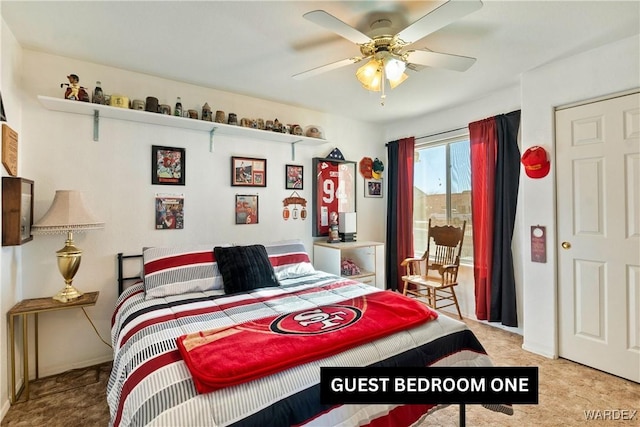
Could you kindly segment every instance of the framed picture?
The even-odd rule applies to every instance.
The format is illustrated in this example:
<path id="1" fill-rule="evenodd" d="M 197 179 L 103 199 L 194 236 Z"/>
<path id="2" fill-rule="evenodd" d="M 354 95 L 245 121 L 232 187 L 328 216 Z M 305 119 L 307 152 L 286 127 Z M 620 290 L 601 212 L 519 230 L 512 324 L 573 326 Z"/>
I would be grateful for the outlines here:
<path id="1" fill-rule="evenodd" d="M 256 224 L 259 222 L 258 195 L 236 195 L 235 218 L 235 224 Z"/>
<path id="2" fill-rule="evenodd" d="M 185 149 L 181 148 L 157 146 L 152 145 L 152 171 L 151 175 L 152 179 L 152 184 L 173 185 L 185 185 L 186 162 Z"/>
<path id="3" fill-rule="evenodd" d="M 231 157 L 231 185 L 234 186 L 259 187 L 267 187 L 267 163 L 266 159 L 242 157 Z"/>
<path id="4" fill-rule="evenodd" d="M 314 206 L 312 210 L 313 230 L 313 237 L 328 236 L 331 222 L 339 217 L 340 212 L 356 212 L 356 162 L 322 158 L 313 158 L 313 173 L 315 177 L 313 181 L 313 200 Z"/>
<path id="5" fill-rule="evenodd" d="M 181 194 L 156 194 L 156 208 L 155 217 L 156 229 L 184 229 L 184 196 Z"/>
<path id="6" fill-rule="evenodd" d="M 365 182 L 364 197 L 375 198 L 383 198 L 383 192 L 382 188 L 383 180 L 381 179 L 365 179 L 364 182 Z"/>
<path id="7" fill-rule="evenodd" d="M 285 173 L 286 180 L 285 189 L 303 189 L 303 166 L 297 165 L 285 165 L 286 172 Z"/>

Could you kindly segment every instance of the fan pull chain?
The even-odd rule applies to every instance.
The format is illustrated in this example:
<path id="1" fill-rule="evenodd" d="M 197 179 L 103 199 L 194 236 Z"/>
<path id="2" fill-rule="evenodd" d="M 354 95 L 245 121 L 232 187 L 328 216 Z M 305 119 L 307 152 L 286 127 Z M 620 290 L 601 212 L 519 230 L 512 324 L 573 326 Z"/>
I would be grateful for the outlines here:
<path id="1" fill-rule="evenodd" d="M 381 68 L 381 102 L 380 102 L 382 107 L 384 107 L 385 100 L 386 96 L 385 91 L 385 73 L 384 62 L 381 62 L 382 67 Z"/>

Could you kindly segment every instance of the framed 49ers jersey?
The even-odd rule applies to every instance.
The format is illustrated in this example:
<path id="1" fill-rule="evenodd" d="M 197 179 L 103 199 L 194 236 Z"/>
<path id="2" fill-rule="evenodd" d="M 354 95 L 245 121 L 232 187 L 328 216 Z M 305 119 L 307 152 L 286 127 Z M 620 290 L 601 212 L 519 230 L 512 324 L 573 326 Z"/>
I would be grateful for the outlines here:
<path id="1" fill-rule="evenodd" d="M 356 162 L 322 158 L 313 158 L 313 171 L 315 178 L 313 182 L 313 199 L 312 220 L 314 225 L 313 236 L 328 236 L 331 223 L 337 220 L 340 212 L 356 212 Z"/>

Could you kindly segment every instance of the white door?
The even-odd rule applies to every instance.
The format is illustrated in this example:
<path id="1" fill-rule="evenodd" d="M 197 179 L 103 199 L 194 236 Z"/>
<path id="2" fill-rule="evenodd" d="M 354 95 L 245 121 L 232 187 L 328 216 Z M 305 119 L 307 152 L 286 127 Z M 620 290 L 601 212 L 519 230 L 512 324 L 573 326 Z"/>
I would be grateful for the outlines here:
<path id="1" fill-rule="evenodd" d="M 640 94 L 635 93 L 556 111 L 557 228 L 558 232 L 559 348 L 560 356 L 640 383 Z"/>

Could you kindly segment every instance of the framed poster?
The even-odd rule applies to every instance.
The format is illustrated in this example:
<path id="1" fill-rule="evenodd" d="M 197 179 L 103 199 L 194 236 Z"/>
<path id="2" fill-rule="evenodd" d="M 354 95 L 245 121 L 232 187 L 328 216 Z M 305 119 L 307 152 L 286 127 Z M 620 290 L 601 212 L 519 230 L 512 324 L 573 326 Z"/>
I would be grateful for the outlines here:
<path id="1" fill-rule="evenodd" d="M 267 187 L 266 175 L 267 169 L 267 163 L 266 159 L 243 157 L 231 157 L 231 185 L 234 186 L 259 187 Z"/>
<path id="2" fill-rule="evenodd" d="M 331 222 L 339 217 L 340 212 L 356 212 L 356 162 L 322 158 L 313 158 L 313 201 L 314 205 L 312 210 L 313 230 L 313 236 L 328 236 Z"/>
<path id="3" fill-rule="evenodd" d="M 236 195 L 235 218 L 235 224 L 256 224 L 259 222 L 258 195 Z"/>
<path id="4" fill-rule="evenodd" d="M 183 148 L 166 147 L 153 145 L 151 159 L 151 172 L 152 184 L 173 185 L 185 185 L 186 162 L 185 149 Z"/>
<path id="5" fill-rule="evenodd" d="M 383 182 L 382 179 L 365 179 L 364 197 L 375 198 L 382 198 L 383 196 L 382 186 Z"/>
<path id="6" fill-rule="evenodd" d="M 184 195 L 180 194 L 157 194 L 156 196 L 155 229 L 184 229 Z"/>
<path id="7" fill-rule="evenodd" d="M 303 166 L 287 164 L 285 167 L 285 175 L 286 179 L 285 188 L 288 189 L 303 189 Z"/>

